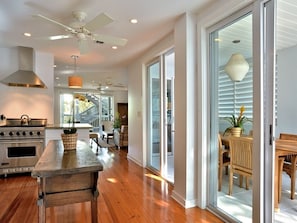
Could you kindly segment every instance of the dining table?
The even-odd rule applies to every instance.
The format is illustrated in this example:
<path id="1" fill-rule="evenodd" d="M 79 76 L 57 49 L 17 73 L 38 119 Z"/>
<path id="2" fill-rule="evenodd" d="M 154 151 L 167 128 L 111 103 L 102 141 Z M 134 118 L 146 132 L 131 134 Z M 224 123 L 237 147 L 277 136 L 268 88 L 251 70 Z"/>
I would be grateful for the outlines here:
<path id="1" fill-rule="evenodd" d="M 275 142 L 275 170 L 274 189 L 274 205 L 275 211 L 279 211 L 279 205 L 281 193 L 282 176 L 282 168 L 284 160 L 284 157 L 288 155 L 297 155 L 297 141 L 295 140 L 276 139 Z"/>
<path id="2" fill-rule="evenodd" d="M 290 155 L 297 155 L 297 140 L 276 139 L 275 142 L 275 164 L 274 181 L 274 207 L 275 211 L 279 211 L 279 205 L 281 198 L 281 194 L 282 174 L 282 170 L 285 156 Z M 227 149 L 229 146 L 230 136 L 222 136 L 221 141 L 222 139 L 222 143 Z M 240 136 L 243 137 L 252 137 L 250 136 L 246 135 L 244 136 Z"/>

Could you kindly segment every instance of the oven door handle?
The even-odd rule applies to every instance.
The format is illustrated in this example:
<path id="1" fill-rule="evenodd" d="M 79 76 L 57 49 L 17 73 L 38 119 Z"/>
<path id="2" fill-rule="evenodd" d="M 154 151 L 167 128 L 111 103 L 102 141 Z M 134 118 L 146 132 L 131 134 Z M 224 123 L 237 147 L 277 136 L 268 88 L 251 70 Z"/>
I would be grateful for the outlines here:
<path id="1" fill-rule="evenodd" d="M 27 143 L 25 144 L 30 143 L 44 143 L 44 140 L 40 140 L 42 139 L 38 140 L 34 139 L 30 140 L 26 139 L 28 140 L 7 140 L 9 141 L 5 140 L 2 140 L 1 143 L 6 144 L 10 144 L 23 143 Z"/>

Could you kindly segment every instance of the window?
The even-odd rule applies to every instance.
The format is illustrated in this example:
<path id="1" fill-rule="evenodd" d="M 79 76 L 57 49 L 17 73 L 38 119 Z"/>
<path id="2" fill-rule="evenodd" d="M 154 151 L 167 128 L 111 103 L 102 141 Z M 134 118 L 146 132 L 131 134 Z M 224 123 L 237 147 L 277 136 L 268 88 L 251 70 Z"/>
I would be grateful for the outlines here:
<path id="1" fill-rule="evenodd" d="M 94 93 L 82 93 L 66 94 L 60 94 L 60 109 L 61 107 L 60 116 L 60 123 L 72 123 L 74 115 L 74 122 L 89 123 L 95 128 L 100 128 L 101 121 L 105 120 L 112 121 L 114 117 L 114 100 L 112 96 L 103 96 L 99 94 Z"/>
<path id="2" fill-rule="evenodd" d="M 114 116 L 114 114 L 113 97 L 107 96 L 100 96 L 101 101 L 101 105 L 102 111 L 101 109 L 102 116 L 101 120 L 110 121 L 112 121 Z"/>

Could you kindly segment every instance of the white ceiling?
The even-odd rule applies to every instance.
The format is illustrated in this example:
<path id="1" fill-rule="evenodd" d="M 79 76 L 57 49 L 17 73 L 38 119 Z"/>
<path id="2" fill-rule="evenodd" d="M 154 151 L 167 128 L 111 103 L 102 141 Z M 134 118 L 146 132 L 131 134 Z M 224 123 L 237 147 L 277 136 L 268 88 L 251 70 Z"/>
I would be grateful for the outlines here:
<path id="1" fill-rule="evenodd" d="M 194 12 L 214 0 L 152 0 L 148 1 L 142 0 L 126 0 L 122 1 L 116 0 L 62 0 L 58 1 L 40 0 L 0 0 L 0 47 L 15 46 L 24 46 L 33 47 L 35 50 L 53 53 L 56 66 L 55 75 L 66 81 L 66 76 L 74 72 L 74 61 L 70 55 L 79 55 L 76 68 L 78 74 L 87 76 L 83 77 L 85 87 L 90 84 L 89 81 L 94 80 L 97 82 L 101 82 L 107 78 L 113 82 L 125 84 L 123 80 L 112 80 L 119 77 L 112 77 L 116 70 L 120 69 L 169 33 L 173 30 L 175 20 L 186 11 Z M 76 10 L 81 10 L 87 13 L 87 17 L 85 21 L 88 22 L 101 13 L 105 13 L 112 18 L 114 21 L 95 32 L 101 34 L 124 38 L 129 41 L 126 45 L 115 50 L 111 49 L 111 45 L 105 44 L 102 45 L 91 42 L 89 53 L 80 56 L 76 38 L 49 41 L 45 37 L 64 34 L 69 34 L 61 27 L 31 15 L 41 14 L 68 26 L 73 19 L 72 12 Z M 128 21 L 132 18 L 137 18 L 139 22 L 133 25 Z M 31 38 L 23 36 L 24 31 L 32 34 Z"/>
<path id="2" fill-rule="evenodd" d="M 64 82 L 63 86 L 67 86 L 66 80 L 68 75 L 74 72 L 74 62 L 70 55 L 79 55 L 77 62 L 77 73 L 83 76 L 84 82 L 84 88 L 94 87 L 93 80 L 97 83 L 103 83 L 107 80 L 117 84 L 127 84 L 127 80 L 121 77 L 121 72 L 116 72 L 119 70 L 173 30 L 174 23 L 178 17 L 187 11 L 195 12 L 216 0 L 152 0 L 148 1 L 140 0 L 127 0 L 123 1 L 113 0 L 64 0 L 57 1 L 41 0 L 0 0 L 0 47 L 19 46 L 24 46 L 33 47 L 35 50 L 52 53 L 54 57 L 57 68 L 55 68 L 55 76 L 62 77 L 55 83 Z M 62 27 L 33 16 L 31 15 L 41 14 L 66 25 L 70 24 L 73 18 L 71 13 L 76 10 L 81 10 L 87 13 L 86 22 L 89 22 L 99 14 L 104 13 L 113 18 L 113 22 L 99 29 L 96 33 L 101 34 L 124 38 L 128 40 L 127 44 L 115 50 L 111 49 L 111 45 L 105 44 L 97 44 L 91 41 L 89 53 L 80 56 L 76 38 L 51 41 L 44 38 L 53 35 L 68 34 Z M 276 37 L 278 49 L 286 48 L 297 44 L 297 0 L 278 0 L 277 33 Z M 245 23 L 251 22 L 251 20 L 243 21 L 238 25 L 239 31 L 232 31 L 226 44 L 221 46 L 230 52 L 232 39 L 241 39 L 241 44 L 246 42 L 249 49 L 252 43 L 251 38 L 251 26 Z M 139 23 L 133 25 L 128 21 L 132 18 L 137 18 Z M 30 38 L 23 36 L 23 32 L 30 32 L 33 36 Z M 248 37 L 244 42 L 244 36 Z M 234 36 L 235 32 L 239 36 Z"/>

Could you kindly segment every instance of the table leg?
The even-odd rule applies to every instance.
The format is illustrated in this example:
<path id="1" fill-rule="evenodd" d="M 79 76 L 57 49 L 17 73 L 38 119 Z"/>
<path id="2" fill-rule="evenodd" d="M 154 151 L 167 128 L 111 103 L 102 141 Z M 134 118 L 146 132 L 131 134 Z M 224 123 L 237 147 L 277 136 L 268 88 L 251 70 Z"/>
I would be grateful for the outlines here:
<path id="1" fill-rule="evenodd" d="M 278 162 L 278 166 L 279 164 L 278 169 L 278 203 L 280 203 L 281 199 L 282 183 L 282 172 L 284 161 L 285 158 L 283 157 L 279 157 Z"/>
<path id="2" fill-rule="evenodd" d="M 95 198 L 91 200 L 91 209 L 92 223 L 96 223 L 98 222 L 97 218 L 98 220 L 97 211 L 97 197 L 93 197 Z"/>
<path id="3" fill-rule="evenodd" d="M 296 169 L 297 157 L 296 155 L 292 155 L 291 160 L 291 176 L 290 174 L 291 180 L 291 199 L 293 200 L 295 197 L 295 189 L 296 173 Z"/>
<path id="4" fill-rule="evenodd" d="M 44 201 L 43 187 L 45 182 L 44 181 L 42 178 L 37 178 L 38 188 L 38 198 L 37 202 L 38 208 L 38 222 L 41 223 L 45 223 L 46 221 L 46 209 Z"/>

